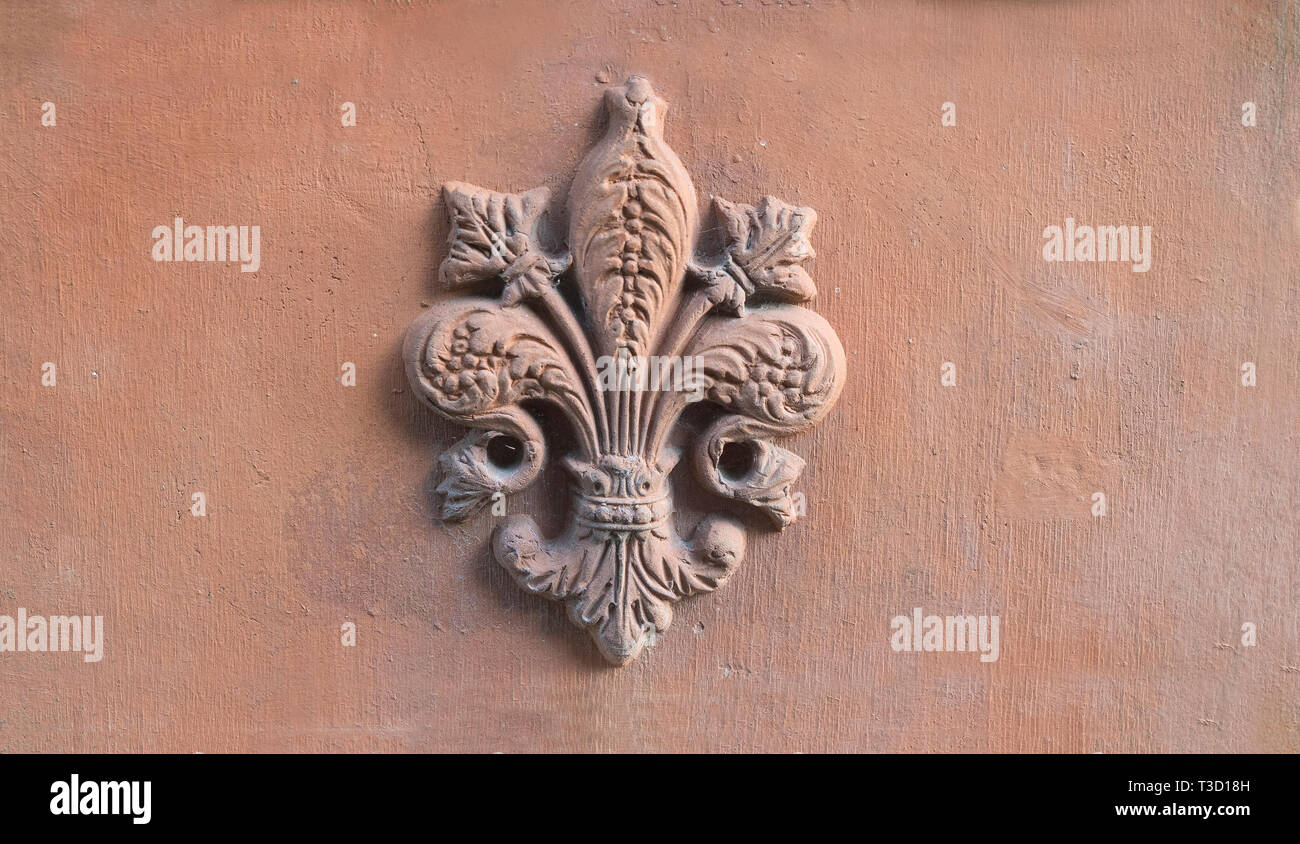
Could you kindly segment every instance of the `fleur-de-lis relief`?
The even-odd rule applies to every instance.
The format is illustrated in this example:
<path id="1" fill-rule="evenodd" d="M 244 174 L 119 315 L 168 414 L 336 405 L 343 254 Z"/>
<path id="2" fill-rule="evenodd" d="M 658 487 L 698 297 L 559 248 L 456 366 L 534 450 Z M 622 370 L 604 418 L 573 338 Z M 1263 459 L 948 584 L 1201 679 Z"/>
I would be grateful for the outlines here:
<path id="1" fill-rule="evenodd" d="M 713 200 L 727 237 L 723 255 L 696 255 L 699 214 L 692 180 L 663 137 L 666 104 L 641 76 L 606 91 L 607 132 L 582 163 L 570 190 L 566 253 L 547 252 L 538 231 L 549 197 L 545 188 L 509 195 L 455 182 L 442 190 L 450 222 L 449 251 L 439 274 L 444 285 L 470 293 L 429 307 L 413 324 L 403 346 L 407 372 L 418 396 L 435 411 L 471 429 L 439 459 L 444 519 L 465 519 L 496 497 L 521 491 L 538 477 L 547 460 L 547 441 L 532 411 L 543 404 L 559 411 L 572 430 L 573 453 L 557 456 L 573 484 L 567 530 L 548 538 L 529 515 L 509 515 L 493 533 L 493 554 L 523 588 L 566 603 L 572 622 L 588 630 L 607 659 L 625 665 L 670 626 L 676 600 L 718 588 L 735 570 L 745 553 L 745 528 L 729 515 L 709 514 L 688 537 L 678 535 L 668 476 L 681 456 L 673 431 L 687 405 L 703 400 L 711 413 L 686 455 L 702 486 L 718 495 L 751 506 L 778 528 L 791 524 L 800 512 L 791 489 L 805 467 L 802 459 L 771 440 L 806 429 L 827 415 L 843 388 L 844 349 L 829 324 L 806 305 L 816 291 L 803 263 L 814 255 L 809 239 L 817 214 L 768 196 L 754 206 Z M 647 368 L 671 377 L 646 379 Z"/>

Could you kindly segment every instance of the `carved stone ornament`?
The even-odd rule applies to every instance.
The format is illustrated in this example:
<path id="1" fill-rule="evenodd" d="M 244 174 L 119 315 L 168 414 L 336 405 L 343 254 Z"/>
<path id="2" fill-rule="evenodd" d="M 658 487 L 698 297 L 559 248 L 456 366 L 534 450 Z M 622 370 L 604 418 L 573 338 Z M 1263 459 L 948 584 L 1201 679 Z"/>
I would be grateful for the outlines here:
<path id="1" fill-rule="evenodd" d="M 827 321 L 804 306 L 816 293 L 803 263 L 815 255 L 809 239 L 816 212 L 767 196 L 755 206 L 713 200 L 726 237 L 722 255 L 696 255 L 700 217 L 692 179 L 663 138 L 666 104 L 643 77 L 605 91 L 608 125 L 603 138 L 587 156 L 570 187 L 566 251 L 544 249 L 540 223 L 550 195 L 544 187 L 513 195 L 453 182 L 442 189 L 450 221 L 449 253 L 439 269 L 443 285 L 468 294 L 433 305 L 414 322 L 404 342 L 404 358 L 411 383 L 423 402 L 471 431 L 439 458 L 444 519 L 461 520 L 538 478 L 549 455 L 539 420 L 566 419 L 573 452 L 558 458 L 572 482 L 568 528 L 556 538 L 545 537 L 532 517 L 512 514 L 494 531 L 493 556 L 524 589 L 566 603 L 572 622 L 588 630 L 606 659 L 627 664 L 671 624 L 676 600 L 718 588 L 738 566 L 746 549 L 743 524 L 727 515 L 708 515 L 687 538 L 677 534 L 669 475 L 681 455 L 671 436 L 688 404 L 707 401 L 713 414 L 690 446 L 689 463 L 705 489 L 754 508 L 779 529 L 791 524 L 802 509 L 791 491 L 805 462 L 771 440 L 809 428 L 829 412 L 844 385 L 844 349 Z"/>

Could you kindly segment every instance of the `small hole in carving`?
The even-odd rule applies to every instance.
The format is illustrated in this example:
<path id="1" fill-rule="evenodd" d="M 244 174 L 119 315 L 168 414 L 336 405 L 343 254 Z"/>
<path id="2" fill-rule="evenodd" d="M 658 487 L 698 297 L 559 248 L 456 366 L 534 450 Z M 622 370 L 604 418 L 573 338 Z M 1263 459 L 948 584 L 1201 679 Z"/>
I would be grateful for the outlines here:
<path id="1" fill-rule="evenodd" d="M 524 451 L 523 444 L 516 438 L 509 436 L 497 436 L 489 440 L 486 447 L 488 459 L 497 469 L 512 469 L 518 467 L 523 459 Z"/>
<path id="2" fill-rule="evenodd" d="M 748 476 L 753 470 L 755 456 L 752 444 L 744 442 L 728 442 L 724 445 L 718 461 L 718 470 L 723 480 L 731 482 L 742 480 Z"/>

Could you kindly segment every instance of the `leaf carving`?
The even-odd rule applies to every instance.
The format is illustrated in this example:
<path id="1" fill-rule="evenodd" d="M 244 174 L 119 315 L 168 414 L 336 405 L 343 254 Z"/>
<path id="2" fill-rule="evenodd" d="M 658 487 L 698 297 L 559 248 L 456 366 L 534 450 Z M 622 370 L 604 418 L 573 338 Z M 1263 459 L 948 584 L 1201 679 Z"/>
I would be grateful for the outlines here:
<path id="1" fill-rule="evenodd" d="M 496 278 L 505 280 L 503 305 L 511 306 L 526 298 L 539 296 L 550 286 L 554 275 L 550 261 L 536 246 L 536 226 L 549 198 L 549 190 L 540 188 L 517 194 L 499 193 L 464 183 L 454 182 L 444 186 L 443 193 L 449 219 L 449 251 L 440 268 L 441 280 L 449 287 L 460 287 Z"/>
<path id="2" fill-rule="evenodd" d="M 673 623 L 673 603 L 687 596 L 718 589 L 738 566 L 745 552 L 744 530 L 735 520 L 722 516 L 710 516 L 700 523 L 687 542 L 677 538 L 674 531 L 610 532 L 572 529 L 555 540 L 546 540 L 531 516 L 510 516 L 494 535 L 494 556 L 524 589 L 565 602 L 572 622 L 589 630 L 605 657 L 620 666 L 631 661 Z"/>
<path id="3" fill-rule="evenodd" d="M 438 461 L 442 479 L 435 490 L 444 497 L 442 513 L 445 520 L 460 521 L 474 514 L 490 501 L 495 494 L 513 494 L 528 486 L 541 471 L 544 461 L 544 441 L 540 436 L 540 430 L 532 431 L 527 436 L 516 439 L 520 453 L 514 465 L 498 465 L 491 456 L 488 446 L 493 440 L 505 435 L 497 431 L 473 429 L 455 445 L 442 454 Z"/>
<path id="4" fill-rule="evenodd" d="M 759 509 L 780 529 L 796 522 L 797 515 L 792 488 L 804 469 L 805 462 L 793 452 L 762 439 L 732 438 L 738 435 L 743 437 L 745 424 L 733 415 L 722 419 L 697 441 L 695 466 L 701 482 L 717 494 L 749 504 Z M 734 475 L 722 466 L 723 450 L 732 443 L 748 456 L 748 466 Z"/>
<path id="5" fill-rule="evenodd" d="M 809 301 L 816 296 L 815 284 L 801 264 L 816 255 L 809 238 L 818 218 L 812 208 L 793 206 L 768 195 L 755 207 L 743 204 L 735 204 L 719 197 L 714 200 L 715 207 L 725 222 L 728 238 L 728 253 L 752 287 L 752 291 L 777 301 L 793 303 Z"/>

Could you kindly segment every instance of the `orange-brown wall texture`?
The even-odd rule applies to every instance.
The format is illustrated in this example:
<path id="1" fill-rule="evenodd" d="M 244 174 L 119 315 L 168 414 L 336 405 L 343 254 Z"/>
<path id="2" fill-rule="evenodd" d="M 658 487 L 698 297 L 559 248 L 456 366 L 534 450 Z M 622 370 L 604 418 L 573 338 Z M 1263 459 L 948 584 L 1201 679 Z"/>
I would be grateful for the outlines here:
<path id="1" fill-rule="evenodd" d="M 823 2 L 390 2 L 348 3 L 16 2 L 0 11 L 0 615 L 103 615 L 103 660 L 72 653 L 0 652 L 0 751 L 1300 751 L 1300 497 L 1298 347 L 1300 4 L 1293 2 Z M 600 93 L 637 73 L 670 103 L 665 136 L 694 179 L 707 228 L 709 195 L 753 203 L 768 193 L 817 210 L 814 308 L 840 333 L 849 366 L 840 405 L 816 428 L 785 443 L 805 458 L 806 517 L 780 533 L 751 518 L 748 557 L 722 590 L 680 603 L 673 628 L 631 666 L 612 668 L 560 607 L 523 592 L 490 556 L 491 513 L 454 525 L 440 521 L 435 457 L 464 432 L 417 403 L 402 367 L 401 338 L 422 307 L 451 295 L 437 283 L 449 225 L 439 187 L 455 179 L 510 192 L 548 186 L 558 210 L 580 160 L 601 135 Z M 261 226 L 261 265 L 154 262 L 152 230 L 180 216 L 189 224 Z M 1000 657 L 893 650 L 891 618 L 934 613 L 999 616 Z M 1044 261 L 1045 227 L 1078 224 L 1151 226 L 1152 265 Z M 554 467 L 508 508 L 561 526 L 564 479 Z M 678 518 L 688 526 L 719 505 L 683 481 Z M 342 385 L 342 363 L 356 364 L 356 387 Z M 191 515 L 193 492 L 206 495 L 206 516 Z M 355 104 L 356 126 L 342 126 L 342 103 Z M 356 624 L 357 645 L 342 645 L 343 623 Z"/>

